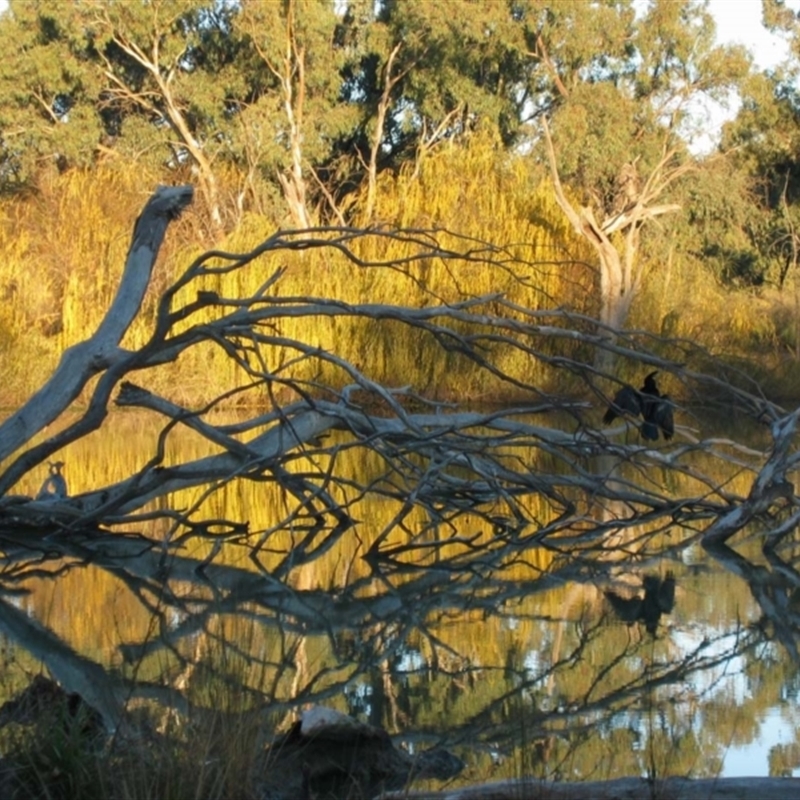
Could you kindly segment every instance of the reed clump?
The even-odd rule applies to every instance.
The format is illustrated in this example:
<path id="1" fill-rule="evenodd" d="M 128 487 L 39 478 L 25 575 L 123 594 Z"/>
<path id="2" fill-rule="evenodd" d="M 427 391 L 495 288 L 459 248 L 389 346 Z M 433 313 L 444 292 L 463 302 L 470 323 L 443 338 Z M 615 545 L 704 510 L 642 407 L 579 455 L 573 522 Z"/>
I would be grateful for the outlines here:
<path id="1" fill-rule="evenodd" d="M 256 732 L 242 716 L 235 725 L 218 713 L 215 721 L 166 734 L 137 735 L 134 739 L 103 741 L 88 738 L 44 719 L 31 730 L 5 736 L 5 754 L 0 767 L 0 790 L 5 800 L 31 800 L 36 797 L 54 800 L 147 800 L 154 798 L 170 798 L 174 800 L 250 800 L 257 796 L 254 786 L 256 779 L 255 771 L 260 763 Z"/>
<path id="2" fill-rule="evenodd" d="M 264 746 L 278 719 L 267 710 L 254 714 L 253 699 L 255 692 L 245 697 L 240 689 L 215 690 L 211 695 L 199 688 L 190 689 L 192 715 L 176 715 L 160 707 L 130 704 L 115 733 L 108 732 L 99 715 L 76 694 L 69 694 L 50 679 L 38 673 L 0 709 L 0 795 L 6 800 L 129 800 L 163 798 L 174 800 L 250 800 L 258 795 L 258 786 L 268 765 Z"/>

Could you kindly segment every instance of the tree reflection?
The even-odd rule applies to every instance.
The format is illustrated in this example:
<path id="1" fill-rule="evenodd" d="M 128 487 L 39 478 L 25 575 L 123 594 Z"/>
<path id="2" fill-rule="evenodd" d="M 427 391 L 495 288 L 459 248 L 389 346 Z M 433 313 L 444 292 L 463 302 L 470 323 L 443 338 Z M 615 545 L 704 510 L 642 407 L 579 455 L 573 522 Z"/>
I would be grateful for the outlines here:
<path id="1" fill-rule="evenodd" d="M 490 546 L 478 547 L 480 516 L 464 511 L 450 517 L 449 536 L 437 535 L 435 525 L 395 546 L 374 547 L 365 539 L 360 550 L 368 571 L 349 570 L 335 587 L 321 587 L 310 577 L 346 531 L 345 526 L 308 528 L 292 538 L 293 547 L 271 554 L 275 568 L 267 569 L 258 559 L 274 537 L 258 535 L 252 547 L 240 532 L 226 531 L 224 546 L 196 555 L 187 554 L 189 544 L 202 545 L 205 534 L 164 545 L 140 536 L 52 536 L 36 550 L 7 543 L 2 578 L 3 596 L 20 598 L 33 581 L 58 579 L 77 569 L 103 570 L 113 576 L 152 621 L 141 637 L 121 642 L 116 649 L 117 670 L 81 655 L 32 618 L 5 602 L 0 626 L 5 634 L 37 657 L 64 687 L 79 693 L 114 726 L 130 724 L 131 703 L 146 702 L 175 724 L 213 712 L 221 688 L 242 698 L 236 713 L 290 712 L 303 704 L 328 704 L 390 730 L 413 748 L 440 741 L 457 748 L 486 775 L 509 775 L 523 765 L 527 775 L 593 778 L 622 774 L 714 774 L 729 740 L 726 726 L 709 726 L 708 717 L 719 704 L 721 684 L 757 661 L 764 641 L 773 636 L 794 656 L 798 629 L 790 609 L 797 586 L 795 569 L 771 556 L 772 568 L 756 566 L 737 554 L 714 554 L 746 581 L 764 614 L 760 624 L 708 627 L 692 620 L 682 598 L 680 551 L 685 545 L 663 535 L 631 532 L 640 563 L 610 559 L 608 550 L 593 543 L 573 552 L 541 548 L 536 537 L 495 524 Z M 605 776 L 594 772 L 599 762 L 608 765 Z"/>

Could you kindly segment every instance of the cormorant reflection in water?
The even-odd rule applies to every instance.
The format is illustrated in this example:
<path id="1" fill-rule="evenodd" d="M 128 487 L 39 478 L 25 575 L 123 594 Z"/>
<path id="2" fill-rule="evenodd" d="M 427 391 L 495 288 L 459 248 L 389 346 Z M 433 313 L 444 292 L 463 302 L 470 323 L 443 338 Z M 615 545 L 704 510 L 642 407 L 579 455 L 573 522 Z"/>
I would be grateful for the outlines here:
<path id="1" fill-rule="evenodd" d="M 643 579 L 644 596 L 627 597 L 612 591 L 604 592 L 616 616 L 622 621 L 630 625 L 636 622 L 644 622 L 646 630 L 651 634 L 655 635 L 661 615 L 671 613 L 674 607 L 676 582 L 673 574 L 669 571 L 663 580 L 657 575 L 646 575 Z"/>

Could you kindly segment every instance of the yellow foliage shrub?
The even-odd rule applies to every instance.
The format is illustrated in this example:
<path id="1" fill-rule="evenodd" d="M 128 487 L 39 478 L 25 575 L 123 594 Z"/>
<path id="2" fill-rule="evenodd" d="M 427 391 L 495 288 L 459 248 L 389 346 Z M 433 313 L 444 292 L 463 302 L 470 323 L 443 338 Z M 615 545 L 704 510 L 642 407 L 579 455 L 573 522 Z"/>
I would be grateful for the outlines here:
<path id="1" fill-rule="evenodd" d="M 395 268 L 380 266 L 359 267 L 332 249 L 272 253 L 229 275 L 209 277 L 178 295 L 176 303 L 193 302 L 198 289 L 214 290 L 227 297 L 248 297 L 280 266 L 288 269 L 273 291 L 284 297 L 316 297 L 348 304 L 401 304 L 419 308 L 497 293 L 526 309 L 568 308 L 591 315 L 597 314 L 595 254 L 575 235 L 555 201 L 549 181 L 538 178 L 531 160 L 508 152 L 486 135 L 476 134 L 465 143 L 447 143 L 396 174 L 381 174 L 372 221 L 359 216 L 364 204 L 356 196 L 354 226 L 433 231 L 441 247 L 472 253 L 473 259 L 413 261 Z M 0 305 L 0 347 L 5 377 L 0 403 L 17 405 L 51 372 L 65 348 L 91 335 L 111 302 L 121 274 L 135 218 L 161 175 L 143 173 L 138 165 L 109 164 L 89 172 L 75 171 L 44 179 L 36 194 L 0 202 L 0 294 L 7 302 Z M 298 340 L 348 360 L 377 381 L 446 397 L 506 400 L 509 389 L 455 351 L 445 351 L 425 333 L 391 321 L 320 315 L 282 319 L 264 334 Z M 666 262 L 649 264 L 641 294 L 634 303 L 628 326 L 733 351 L 748 347 L 779 347 L 776 316 L 756 311 L 752 296 L 724 291 L 695 263 L 668 256 Z M 181 402 L 199 405 L 225 388 L 251 380 L 216 344 L 199 347 L 148 376 L 149 386 Z M 140 348 L 151 336 L 158 296 L 194 259 L 213 244 L 204 237 L 202 222 L 191 210 L 167 234 L 142 312 L 125 337 L 125 347 Z M 338 386 L 350 381 L 340 368 L 317 357 L 276 345 L 262 348 L 262 360 L 274 373 Z M 544 389 L 570 389 L 541 362 L 503 345 L 490 345 L 491 358 L 503 371 Z M 266 213 L 245 212 L 236 228 L 215 246 L 228 251 L 247 252 L 273 234 L 280 214 L 274 207 Z M 357 256 L 367 262 L 400 262 L 412 253 L 410 244 L 382 236 L 365 236 L 352 244 Z M 234 209 L 242 200 L 243 177 L 232 172 L 221 177 L 221 192 Z M 546 354 L 583 356 L 575 345 L 531 340 L 524 343 Z M 195 315 L 190 322 L 204 322 L 223 312 L 211 307 Z M 251 191 L 253 207 L 266 209 L 265 197 Z M 488 312 L 510 314 L 507 310 L 489 305 Z"/>

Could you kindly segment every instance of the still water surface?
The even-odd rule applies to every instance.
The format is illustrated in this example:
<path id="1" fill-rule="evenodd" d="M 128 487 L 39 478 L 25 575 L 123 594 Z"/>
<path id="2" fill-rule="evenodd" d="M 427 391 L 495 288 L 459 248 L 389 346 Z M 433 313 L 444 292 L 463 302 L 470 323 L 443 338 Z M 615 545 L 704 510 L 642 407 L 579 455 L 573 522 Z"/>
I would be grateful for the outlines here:
<path id="1" fill-rule="evenodd" d="M 169 551 L 119 531 L 116 545 L 79 541 L 45 553 L 7 544 L 0 579 L 0 599 L 8 616 L 16 608 L 72 650 L 75 670 L 92 661 L 168 706 L 152 686 L 166 687 L 170 697 L 202 707 L 268 698 L 272 725 L 283 725 L 300 707 L 319 702 L 383 727 L 410 751 L 441 743 L 467 764 L 455 785 L 526 775 L 576 780 L 638 775 L 733 776 L 800 775 L 800 720 L 797 708 L 800 574 L 793 568 L 800 551 L 794 544 L 769 561 L 754 540 L 735 542 L 739 553 L 713 559 L 694 541 L 695 532 L 674 528 L 645 540 L 635 531 L 620 532 L 615 549 L 546 548 L 465 513 L 456 524 L 434 528 L 417 508 L 399 517 L 397 503 L 368 496 L 351 507 L 358 524 L 346 530 L 277 524 L 294 502 L 274 485 L 233 482 L 203 500 L 206 517 L 249 523 L 248 535 L 229 536 L 223 545 L 213 528 Z M 137 420 L 120 414 L 114 448 L 98 463 L 96 443 L 84 442 L 64 456 L 72 493 L 128 475 L 149 457 Z M 25 683 L 25 671 L 37 670 L 40 652 L 4 626 L 3 655 L 8 665 L 0 702 Z M 206 445 L 188 435 L 170 441 L 175 459 L 204 455 Z M 162 520 L 134 531 L 157 543 L 177 535 Z M 381 467 L 360 455 L 346 466 L 364 482 Z M 365 558 L 377 536 L 388 533 L 380 559 Z M 200 491 L 172 499 L 182 509 L 200 499 Z"/>

